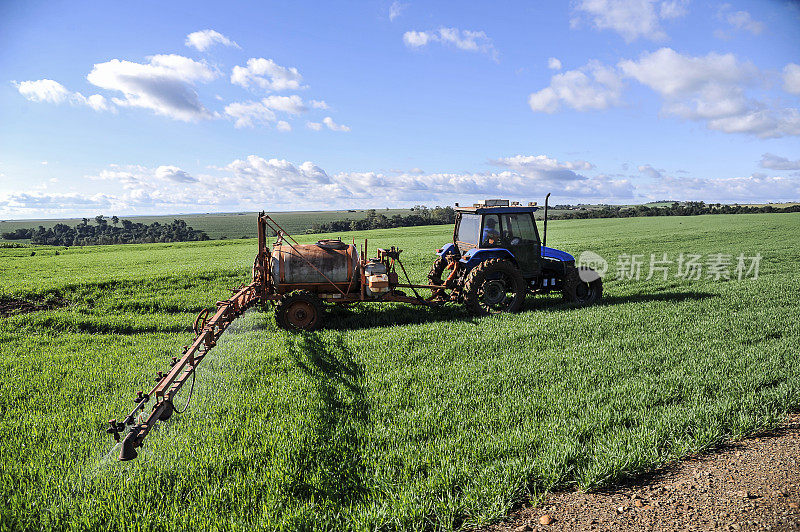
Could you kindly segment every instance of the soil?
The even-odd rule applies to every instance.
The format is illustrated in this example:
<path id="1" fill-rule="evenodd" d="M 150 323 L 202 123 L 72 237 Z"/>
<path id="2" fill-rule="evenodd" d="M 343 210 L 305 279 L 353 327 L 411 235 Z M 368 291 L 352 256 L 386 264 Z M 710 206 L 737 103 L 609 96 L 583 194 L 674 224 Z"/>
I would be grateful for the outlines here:
<path id="1" fill-rule="evenodd" d="M 0 297 L 0 317 L 6 317 L 15 314 L 19 314 L 43 310 L 47 310 L 66 306 L 68 302 L 65 298 L 51 296 L 43 300 L 33 301 L 7 297 Z"/>
<path id="2" fill-rule="evenodd" d="M 779 428 L 736 442 L 727 443 L 706 454 L 691 457 L 669 465 L 645 477 L 595 492 L 568 491 L 549 494 L 539 506 L 521 508 L 502 523 L 489 527 L 487 531 L 572 530 L 800 530 L 800 414 L 792 414 Z"/>

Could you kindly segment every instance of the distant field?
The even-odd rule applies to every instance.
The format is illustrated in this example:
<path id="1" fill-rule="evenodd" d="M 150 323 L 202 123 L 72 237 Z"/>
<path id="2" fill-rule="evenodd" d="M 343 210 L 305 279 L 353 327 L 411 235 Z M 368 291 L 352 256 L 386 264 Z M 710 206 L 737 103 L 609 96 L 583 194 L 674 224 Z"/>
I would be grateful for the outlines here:
<path id="1" fill-rule="evenodd" d="M 189 226 L 206 232 L 212 240 L 224 239 L 256 238 L 256 212 L 235 213 L 180 214 L 164 216 L 140 216 L 120 217 L 136 222 L 150 224 L 154 222 L 169 223 L 176 219 L 185 220 Z M 358 210 L 354 211 L 341 210 L 337 211 L 301 211 L 269 213 L 290 234 L 302 234 L 315 223 L 322 223 L 345 219 L 358 220 L 366 217 L 367 210 Z M 73 227 L 82 221 L 78 219 L 23 220 L 0 221 L 0 234 L 20 228 L 35 228 L 40 225 L 48 229 L 59 223 L 63 223 Z M 399 214 L 404 216 L 412 213 L 411 209 L 376 209 L 377 212 L 390 217 Z M 16 242 L 26 243 L 28 240 L 20 240 Z M 92 218 L 89 223 L 95 223 Z M 0 236 L 0 241 L 4 241 Z"/>
<path id="2" fill-rule="evenodd" d="M 606 486 L 674 459 L 777 423 L 787 410 L 800 408 L 800 301 L 796 295 L 800 281 L 800 213 L 553 221 L 547 242 L 575 254 L 588 249 L 611 260 L 602 304 L 582 309 L 567 308 L 557 296 L 529 297 L 523 313 L 474 319 L 455 304 L 436 309 L 398 305 L 361 304 L 329 311 L 327 330 L 295 335 L 277 328 L 271 311 L 252 310 L 235 322 L 200 367 L 189 411 L 155 427 L 135 462 L 115 462 L 105 423 L 129 411 L 135 391 L 144 389 L 192 337 L 189 328 L 195 313 L 228 296 L 228 288 L 247 281 L 256 249 L 255 240 L 68 248 L 0 249 L 0 295 L 35 299 L 58 296 L 69 301 L 65 307 L 0 319 L 0 530 L 405 530 L 466 529 L 496 520 L 521 501 L 535 500 L 554 486 Z M 666 278 L 617 279 L 618 257 L 635 253 L 645 260 L 665 253 L 674 261 L 680 253 L 695 254 L 762 255 L 758 279 L 729 280 Z M 370 248 L 398 245 L 413 281 L 424 281 L 435 249 L 452 237 L 449 225 L 347 233 L 347 238 L 369 238 Z M 303 235 L 298 240 L 314 242 L 320 235 Z"/>
<path id="3" fill-rule="evenodd" d="M 181 214 L 161 216 L 141 216 L 121 217 L 136 222 L 148 224 L 155 222 L 169 223 L 176 219 L 184 219 L 192 228 L 204 231 L 212 240 L 227 239 L 256 238 L 256 213 L 252 212 L 232 213 Z M 366 218 L 367 210 L 338 210 L 336 211 L 298 211 L 270 213 L 285 230 L 291 234 L 302 234 L 311 229 L 313 223 L 323 223 L 345 219 L 358 220 Z M 0 221 L 0 234 L 13 231 L 19 228 L 35 228 L 40 225 L 49 229 L 59 222 L 73 227 L 82 221 L 78 219 L 56 219 Z M 411 209 L 375 209 L 378 213 L 390 217 L 397 214 L 404 216 L 412 213 Z M 771 205 L 776 208 L 796 205 L 796 203 L 783 203 L 779 204 L 755 204 L 749 205 L 756 207 Z M 670 206 L 673 202 L 654 202 L 645 204 L 650 207 L 661 207 Z M 549 215 L 554 217 L 570 211 L 561 209 L 550 208 Z M 536 219 L 543 219 L 544 209 L 542 204 L 536 214 Z M 599 208 L 599 205 L 582 205 L 579 207 L 590 210 Z M 27 244 L 29 240 L 16 240 L 15 242 Z M 0 235 L 0 243 L 6 241 Z M 637 205 L 624 205 L 629 208 Z M 89 223 L 94 223 L 92 218 Z"/>
<path id="4" fill-rule="evenodd" d="M 195 229 L 205 231 L 212 240 L 225 239 L 256 238 L 256 219 L 257 213 L 253 212 L 231 213 L 179 214 L 164 216 L 140 216 L 120 217 L 136 222 L 148 224 L 155 222 L 169 223 L 176 219 L 182 219 Z M 367 210 L 340 210 L 336 211 L 300 211 L 269 213 L 290 234 L 302 234 L 311 228 L 313 223 L 323 223 L 345 219 L 358 220 L 366 218 Z M 40 225 L 48 229 L 61 222 L 73 227 L 82 221 L 78 219 L 57 219 L 0 221 L 0 234 L 13 231 L 19 228 L 35 228 Z M 402 216 L 412 214 L 411 209 L 375 209 L 378 213 L 390 217 L 398 214 Z M 555 209 L 550 209 L 550 214 L 556 215 L 568 211 Z M 536 214 L 537 219 L 543 219 L 543 205 Z M 17 240 L 13 242 L 28 243 L 28 240 Z M 6 241 L 0 236 L 0 243 Z M 585 208 L 596 208 L 590 205 Z M 90 223 L 94 223 L 94 219 L 90 219 Z"/>

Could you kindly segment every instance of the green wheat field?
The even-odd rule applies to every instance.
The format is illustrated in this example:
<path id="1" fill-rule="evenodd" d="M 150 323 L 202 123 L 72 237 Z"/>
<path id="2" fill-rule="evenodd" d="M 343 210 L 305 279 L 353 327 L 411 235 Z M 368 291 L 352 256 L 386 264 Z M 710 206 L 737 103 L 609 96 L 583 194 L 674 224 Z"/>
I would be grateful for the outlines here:
<path id="1" fill-rule="evenodd" d="M 1 296 L 69 302 L 64 308 L 0 317 L 0 530 L 395 530 L 468 529 L 501 519 L 517 503 L 537 500 L 550 489 L 597 488 L 779 422 L 786 412 L 800 407 L 800 213 L 555 221 L 548 226 L 548 244 L 576 255 L 588 249 L 610 260 L 602 304 L 580 310 L 563 305 L 559 296 L 530 296 L 522 313 L 472 319 L 454 304 L 437 309 L 390 304 L 329 309 L 326 330 L 296 335 L 277 328 L 271 311 L 252 310 L 235 322 L 200 367 L 190 409 L 153 429 L 135 462 L 117 463 L 106 421 L 128 413 L 136 390 L 150 389 L 155 374 L 193 338 L 189 330 L 195 313 L 230 295 L 227 289 L 247 282 L 256 249 L 255 240 L 68 248 L 0 249 Z M 738 255 L 761 256 L 758 278 L 689 280 L 676 277 L 677 268 L 645 281 L 650 254 L 732 255 L 731 273 Z M 424 280 L 436 249 L 452 237 L 452 227 L 433 226 L 341 234 L 345 240 L 369 238 L 369 248 L 397 245 L 414 282 Z M 616 279 L 617 256 L 640 253 L 645 261 L 640 279 Z M 311 243 L 319 237 L 305 234 L 297 239 Z M 176 401 L 182 408 L 187 390 Z"/>

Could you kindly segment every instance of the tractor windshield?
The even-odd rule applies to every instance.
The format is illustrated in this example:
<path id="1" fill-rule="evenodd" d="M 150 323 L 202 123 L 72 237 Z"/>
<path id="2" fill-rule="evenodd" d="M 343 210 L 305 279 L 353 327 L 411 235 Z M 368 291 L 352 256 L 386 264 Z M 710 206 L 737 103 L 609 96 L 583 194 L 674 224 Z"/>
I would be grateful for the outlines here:
<path id="1" fill-rule="evenodd" d="M 477 246 L 479 242 L 479 238 L 481 221 L 481 216 L 474 214 L 469 214 L 465 213 L 461 214 L 456 241 Z"/>

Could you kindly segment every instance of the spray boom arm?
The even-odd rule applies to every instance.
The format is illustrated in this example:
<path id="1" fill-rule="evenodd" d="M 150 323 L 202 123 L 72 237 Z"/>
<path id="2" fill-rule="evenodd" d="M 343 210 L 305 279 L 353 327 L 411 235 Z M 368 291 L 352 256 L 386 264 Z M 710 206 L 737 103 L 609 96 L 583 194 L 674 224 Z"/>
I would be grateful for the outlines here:
<path id="1" fill-rule="evenodd" d="M 159 371 L 155 378 L 156 384 L 148 393 L 138 392 L 134 402 L 136 406 L 122 422 L 112 419 L 106 431 L 119 441 L 120 435 L 127 427 L 131 427 L 123 439 L 119 457 L 120 462 L 136 458 L 138 454 L 136 448 L 142 446 L 144 438 L 159 420 L 167 420 L 175 410 L 173 402 L 174 398 L 208 352 L 215 346 L 218 339 L 233 320 L 254 304 L 259 301 L 259 284 L 255 281 L 249 285 L 239 287 L 229 299 L 217 302 L 216 312 L 209 318 L 209 309 L 202 310 L 194 322 L 195 339 L 190 346 L 184 346 L 181 358 L 173 357 L 170 371 L 166 374 Z M 151 398 L 156 400 L 150 415 L 144 417 L 145 406 Z M 139 410 L 143 412 L 137 418 Z"/>

